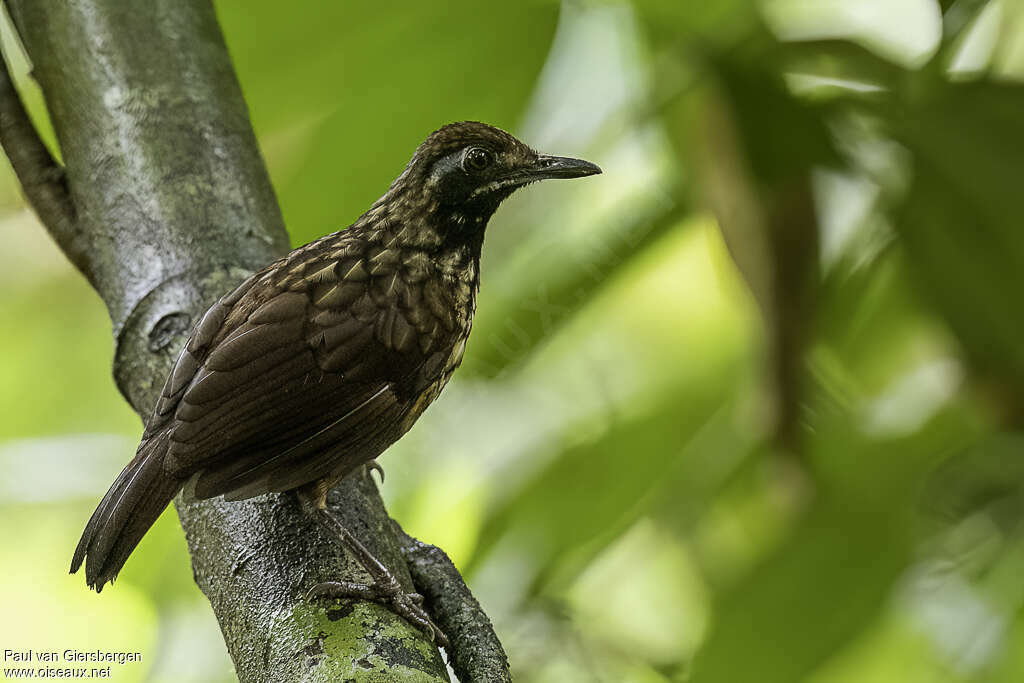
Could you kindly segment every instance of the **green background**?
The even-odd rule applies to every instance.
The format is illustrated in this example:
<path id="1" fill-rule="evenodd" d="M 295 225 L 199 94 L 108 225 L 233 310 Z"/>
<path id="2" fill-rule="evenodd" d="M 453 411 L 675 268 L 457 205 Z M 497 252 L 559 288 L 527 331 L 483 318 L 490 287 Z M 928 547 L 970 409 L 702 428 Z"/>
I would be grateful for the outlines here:
<path id="1" fill-rule="evenodd" d="M 1024 680 L 1024 318 L 1020 302 L 1024 287 L 1024 8 L 1009 0 L 781 0 L 720 2 L 553 0 L 430 3 L 220 0 L 216 5 L 295 245 L 345 226 L 383 192 L 427 133 L 452 120 L 477 119 L 507 128 L 544 152 L 584 157 L 604 167 L 601 177 L 531 187 L 507 201 L 487 229 L 477 321 L 462 370 L 409 435 L 382 457 L 388 508 L 410 533 L 446 548 L 497 625 L 518 681 L 912 683 Z M 77 536 L 97 500 L 133 451 L 142 428 L 109 377 L 113 343 L 104 306 L 43 233 L 5 166 L 0 180 L 0 428 L 0 648 L 140 650 L 145 662 L 114 667 L 115 681 L 228 681 L 234 678 L 213 615 L 194 584 L 180 527 L 168 511 L 146 537 L 113 587 L 97 597 L 66 571 Z M 28 68 L 5 28 L 4 46 L 40 126 L 50 135 Z"/>

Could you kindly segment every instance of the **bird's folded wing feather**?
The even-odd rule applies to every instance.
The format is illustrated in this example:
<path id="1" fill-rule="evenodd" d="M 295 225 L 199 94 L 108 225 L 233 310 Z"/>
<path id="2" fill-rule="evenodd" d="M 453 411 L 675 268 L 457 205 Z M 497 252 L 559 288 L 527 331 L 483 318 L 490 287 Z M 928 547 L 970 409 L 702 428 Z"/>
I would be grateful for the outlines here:
<path id="1" fill-rule="evenodd" d="M 238 498 L 296 487 L 375 457 L 405 430 L 419 390 L 436 379 L 453 340 L 445 306 L 421 283 L 411 284 L 401 277 L 400 264 L 391 269 L 374 268 L 362 253 L 349 257 L 299 262 L 291 272 L 286 261 L 256 275 L 208 310 L 171 371 L 143 440 L 165 433 L 170 440 L 163 467 L 174 476 L 185 478 L 199 472 L 194 491 L 199 498 L 223 494 Z"/>

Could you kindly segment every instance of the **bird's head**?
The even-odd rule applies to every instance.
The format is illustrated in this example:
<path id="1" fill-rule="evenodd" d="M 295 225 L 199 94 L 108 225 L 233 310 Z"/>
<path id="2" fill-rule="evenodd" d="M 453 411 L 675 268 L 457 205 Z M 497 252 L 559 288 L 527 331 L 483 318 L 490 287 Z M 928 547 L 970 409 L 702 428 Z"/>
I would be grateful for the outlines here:
<path id="1" fill-rule="evenodd" d="M 468 236 L 480 232 L 500 203 L 517 189 L 538 180 L 582 177 L 601 173 L 600 167 L 584 160 L 540 154 L 503 130 L 479 122 L 460 122 L 448 125 L 432 133 L 417 149 L 405 171 L 392 187 L 401 189 L 432 208 L 431 213 L 438 219 L 449 224 L 450 229 Z"/>

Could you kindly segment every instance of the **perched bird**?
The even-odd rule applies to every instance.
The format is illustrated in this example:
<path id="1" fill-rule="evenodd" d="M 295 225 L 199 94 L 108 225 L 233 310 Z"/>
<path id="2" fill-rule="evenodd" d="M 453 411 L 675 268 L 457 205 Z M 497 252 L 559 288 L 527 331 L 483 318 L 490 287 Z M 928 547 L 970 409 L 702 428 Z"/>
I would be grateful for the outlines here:
<path id="1" fill-rule="evenodd" d="M 372 461 L 401 437 L 439 394 L 460 362 L 473 319 L 484 228 L 501 202 L 519 188 L 541 179 L 582 177 L 602 172 L 594 164 L 576 159 L 542 155 L 500 129 L 476 122 L 461 122 L 436 130 L 418 147 L 408 165 L 383 196 L 350 227 L 300 247 L 256 273 L 204 313 L 170 372 L 133 460 L 121 472 L 89 520 L 72 559 L 72 574 L 84 564 L 87 583 L 98 591 L 115 577 L 150 526 L 187 481 L 198 499 L 219 496 L 239 500 L 270 492 L 295 491 L 307 512 L 324 525 L 361 562 L 375 582 L 369 586 L 336 583 L 317 586 L 318 593 L 378 598 L 437 638 L 445 638 L 422 609 L 418 596 L 404 594 L 394 577 L 344 527 L 326 507 L 325 494 L 348 473 Z"/>

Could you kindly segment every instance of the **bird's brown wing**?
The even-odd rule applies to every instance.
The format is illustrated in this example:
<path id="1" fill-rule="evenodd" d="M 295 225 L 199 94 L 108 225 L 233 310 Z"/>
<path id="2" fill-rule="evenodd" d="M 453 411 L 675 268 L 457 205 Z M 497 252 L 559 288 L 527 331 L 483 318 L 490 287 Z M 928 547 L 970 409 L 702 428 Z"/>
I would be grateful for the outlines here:
<path id="1" fill-rule="evenodd" d="M 253 278 L 209 310 L 170 374 L 145 438 L 166 433 L 169 443 L 163 466 L 172 475 L 182 479 L 198 473 L 194 491 L 199 498 L 223 494 L 240 499 L 268 491 L 284 491 L 324 477 L 340 474 L 378 455 L 409 427 L 422 407 L 416 397 L 440 375 L 454 343 L 454 328 L 439 293 L 427 283 L 409 283 L 402 276 L 400 261 L 386 269 L 374 266 L 364 253 L 338 259 L 304 260 L 291 272 L 286 261 Z"/>

